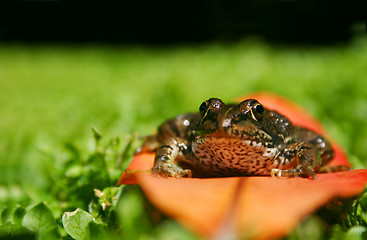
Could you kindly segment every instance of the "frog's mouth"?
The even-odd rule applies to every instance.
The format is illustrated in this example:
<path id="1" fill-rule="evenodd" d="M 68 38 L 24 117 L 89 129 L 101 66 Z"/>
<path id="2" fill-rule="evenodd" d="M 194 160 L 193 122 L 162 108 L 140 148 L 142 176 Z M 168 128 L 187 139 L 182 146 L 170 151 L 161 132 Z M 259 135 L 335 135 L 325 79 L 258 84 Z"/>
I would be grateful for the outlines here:
<path id="1" fill-rule="evenodd" d="M 272 142 L 272 138 L 268 133 L 264 131 L 259 129 L 252 125 L 249 125 L 245 126 L 233 126 L 221 129 L 213 129 L 204 131 L 202 130 L 197 132 L 197 136 L 198 135 L 206 137 L 223 138 L 233 138 L 253 141 L 258 142 Z"/>
<path id="2" fill-rule="evenodd" d="M 257 147 L 267 147 L 268 143 L 269 142 L 262 141 L 259 139 L 255 138 L 251 138 L 246 135 L 238 135 L 236 134 L 230 135 L 222 133 L 213 133 L 207 135 L 199 136 L 196 138 L 195 143 L 197 145 L 210 144 L 215 143 L 221 145 L 225 145 L 229 144 L 235 140 L 243 145 Z"/>

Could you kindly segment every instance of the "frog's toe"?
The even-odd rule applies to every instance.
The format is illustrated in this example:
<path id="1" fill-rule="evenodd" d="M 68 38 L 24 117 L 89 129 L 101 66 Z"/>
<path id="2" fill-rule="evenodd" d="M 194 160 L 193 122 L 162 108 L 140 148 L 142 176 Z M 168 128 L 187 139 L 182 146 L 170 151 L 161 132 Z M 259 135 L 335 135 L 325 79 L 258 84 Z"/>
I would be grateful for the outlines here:
<path id="1" fill-rule="evenodd" d="M 295 178 L 299 176 L 299 174 L 300 170 L 298 169 L 283 170 L 281 169 L 275 168 L 271 170 L 271 177 L 279 177 L 277 178 L 286 177 L 291 177 Z"/>
<path id="2" fill-rule="evenodd" d="M 192 173 L 190 169 L 186 169 L 181 171 L 181 176 L 187 176 L 188 178 L 192 178 Z"/>
<path id="3" fill-rule="evenodd" d="M 348 171 L 352 170 L 352 168 L 348 166 L 343 165 L 331 166 L 325 165 L 327 166 L 323 166 L 316 172 L 321 173 L 328 173 L 337 172 Z"/>
<path id="4" fill-rule="evenodd" d="M 299 177 L 302 171 L 301 169 L 294 169 L 284 170 L 275 168 L 271 170 L 271 175 L 272 177 L 276 177 L 280 178 L 283 177 L 294 178 Z"/>
<path id="5" fill-rule="evenodd" d="M 161 165 L 154 166 L 153 171 L 153 172 L 159 175 L 160 176 L 167 177 L 171 177 L 179 179 L 180 178 L 186 176 L 190 177 L 192 176 L 191 171 L 190 169 L 183 169 L 179 167 L 175 167 L 162 165 Z"/>
<path id="6" fill-rule="evenodd" d="M 275 168 L 271 170 L 271 177 L 281 177 L 282 175 L 282 170 Z"/>
<path id="7" fill-rule="evenodd" d="M 317 177 L 312 167 L 310 166 L 306 166 L 308 167 L 302 168 L 302 175 L 304 175 L 308 177 L 310 177 L 314 179 L 317 179 Z"/>
<path id="8" fill-rule="evenodd" d="M 316 175 L 313 170 L 312 168 L 296 168 L 285 170 L 275 168 L 271 170 L 271 176 L 274 177 L 279 177 L 277 178 L 284 177 L 292 178 L 303 177 L 310 177 L 314 179 L 317 179 Z"/>

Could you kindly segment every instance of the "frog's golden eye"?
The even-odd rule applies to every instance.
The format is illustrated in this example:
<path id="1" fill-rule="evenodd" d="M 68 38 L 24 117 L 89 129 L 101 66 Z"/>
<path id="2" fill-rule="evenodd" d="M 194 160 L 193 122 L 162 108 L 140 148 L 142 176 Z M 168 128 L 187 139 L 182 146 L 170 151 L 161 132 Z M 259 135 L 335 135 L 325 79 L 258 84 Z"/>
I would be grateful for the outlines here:
<path id="1" fill-rule="evenodd" d="M 209 100 L 208 100 L 204 102 L 200 105 L 199 110 L 201 115 L 203 116 L 207 111 L 209 107 Z"/>
<path id="2" fill-rule="evenodd" d="M 249 114 L 253 120 L 256 121 L 262 121 L 265 110 L 264 108 L 257 100 L 253 99 L 247 99 L 240 103 L 240 108 L 242 112 L 248 116 Z"/>
<path id="3" fill-rule="evenodd" d="M 210 98 L 210 99 L 202 103 L 199 108 L 200 113 L 202 117 L 206 115 L 204 114 L 210 114 L 217 111 L 218 110 L 224 105 L 223 101 L 217 98 Z"/>
<path id="4" fill-rule="evenodd" d="M 260 104 L 258 103 L 253 107 L 258 114 L 262 115 L 264 112 L 264 107 Z"/>
<path id="5" fill-rule="evenodd" d="M 252 118 L 256 121 L 261 121 L 263 118 L 263 114 L 265 110 L 263 106 L 259 103 L 256 100 L 256 104 L 255 102 L 254 104 L 250 109 Z"/>
<path id="6" fill-rule="evenodd" d="M 252 119 L 256 121 L 260 121 L 263 119 L 263 115 L 265 111 L 264 107 L 256 100 L 254 99 L 247 99 L 240 103 L 240 108 L 241 112 L 248 116 L 250 115 Z"/>

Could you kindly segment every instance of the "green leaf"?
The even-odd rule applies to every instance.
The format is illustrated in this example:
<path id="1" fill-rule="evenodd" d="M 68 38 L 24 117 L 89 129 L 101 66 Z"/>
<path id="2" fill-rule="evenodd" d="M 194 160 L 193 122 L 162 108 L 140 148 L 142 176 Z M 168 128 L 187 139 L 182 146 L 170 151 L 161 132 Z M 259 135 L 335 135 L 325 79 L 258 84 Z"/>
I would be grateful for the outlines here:
<path id="1" fill-rule="evenodd" d="M 315 216 L 308 216 L 302 221 L 292 233 L 288 236 L 287 237 L 288 240 L 305 239 L 309 239 L 316 240 L 322 239 L 323 229 L 322 220 L 319 218 Z"/>
<path id="2" fill-rule="evenodd" d="M 38 239 L 43 240 L 60 240 L 61 238 L 59 233 L 57 229 L 58 228 L 51 228 L 49 229 L 40 235 Z"/>
<path id="3" fill-rule="evenodd" d="M 367 235 L 367 231 L 366 227 L 362 226 L 355 226 L 351 228 L 350 228 L 346 234 L 346 238 L 344 239 L 353 240 L 362 240 L 367 238 L 365 238 Z"/>
<path id="4" fill-rule="evenodd" d="M 13 223 L 17 225 L 21 225 L 22 223 L 22 221 L 26 213 L 27 212 L 25 208 L 21 206 L 20 206 L 16 208 L 13 214 Z"/>
<path id="5" fill-rule="evenodd" d="M 27 239 L 28 240 L 33 239 L 37 239 L 35 233 L 25 228 L 26 227 L 12 225 L 9 223 L 5 226 L 0 226 L 0 239 L 3 240 Z"/>
<path id="6" fill-rule="evenodd" d="M 98 149 L 99 142 L 102 137 L 102 135 L 99 130 L 95 127 L 93 127 L 92 130 L 94 138 L 95 138 L 96 146 Z"/>
<path id="7" fill-rule="evenodd" d="M 104 226 L 101 225 L 94 222 L 90 222 L 87 226 L 87 234 L 85 239 L 90 239 L 92 240 L 97 239 L 95 240 L 102 239 L 106 239 L 106 232 Z"/>
<path id="8" fill-rule="evenodd" d="M 89 156 L 88 163 L 88 164 L 86 168 L 87 169 L 85 174 L 86 174 L 87 179 L 86 179 L 93 188 L 103 189 L 106 187 L 111 185 L 110 181 L 107 167 L 104 154 L 99 152 L 97 152 Z"/>
<path id="9" fill-rule="evenodd" d="M 6 223 L 10 221 L 11 215 L 11 209 L 8 207 L 6 207 L 6 209 L 5 207 L 1 213 L 1 222 L 0 220 L 1 225 L 6 225 Z"/>
<path id="10" fill-rule="evenodd" d="M 48 207 L 44 203 L 40 203 L 33 207 L 25 214 L 23 218 L 22 225 L 26 228 L 36 233 L 38 239 L 61 239 L 57 231 L 57 227 L 55 219 L 52 213 Z M 52 232 L 52 235 L 49 233 Z"/>
<path id="11" fill-rule="evenodd" d="M 94 222 L 94 217 L 93 219 L 92 215 L 85 211 L 78 208 L 75 211 L 71 212 L 65 212 L 62 218 L 63 225 L 66 231 L 69 235 L 75 239 L 89 239 L 89 231 L 88 224 L 92 222 Z"/>
<path id="12" fill-rule="evenodd" d="M 144 201 L 144 197 L 141 191 L 136 185 L 130 185 L 125 187 L 122 194 L 116 207 L 117 208 L 119 224 L 121 229 L 121 233 L 124 239 L 141 239 L 147 235 L 151 235 L 153 228 L 152 222 L 147 213 L 147 206 Z"/>
<path id="13" fill-rule="evenodd" d="M 65 175 L 66 177 L 71 178 L 76 178 L 82 176 L 83 172 L 83 167 L 80 165 L 74 165 L 70 167 L 66 170 Z"/>

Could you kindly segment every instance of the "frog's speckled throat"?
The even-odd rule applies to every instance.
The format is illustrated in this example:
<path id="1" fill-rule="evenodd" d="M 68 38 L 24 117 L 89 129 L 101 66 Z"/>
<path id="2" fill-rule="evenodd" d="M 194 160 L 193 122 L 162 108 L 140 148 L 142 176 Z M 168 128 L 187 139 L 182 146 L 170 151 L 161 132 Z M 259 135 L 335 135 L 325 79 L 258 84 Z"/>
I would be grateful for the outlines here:
<path id="1" fill-rule="evenodd" d="M 276 149 L 266 148 L 262 143 L 254 141 L 231 138 L 226 138 L 206 137 L 205 140 L 199 140 L 192 144 L 192 150 L 198 160 L 196 162 L 196 168 L 200 169 L 202 173 L 208 176 L 223 176 L 223 174 L 228 176 L 243 175 L 270 175 L 271 170 L 274 168 L 286 169 L 293 166 L 283 161 L 283 165 L 279 160 L 274 165 L 274 159 L 279 153 Z"/>

